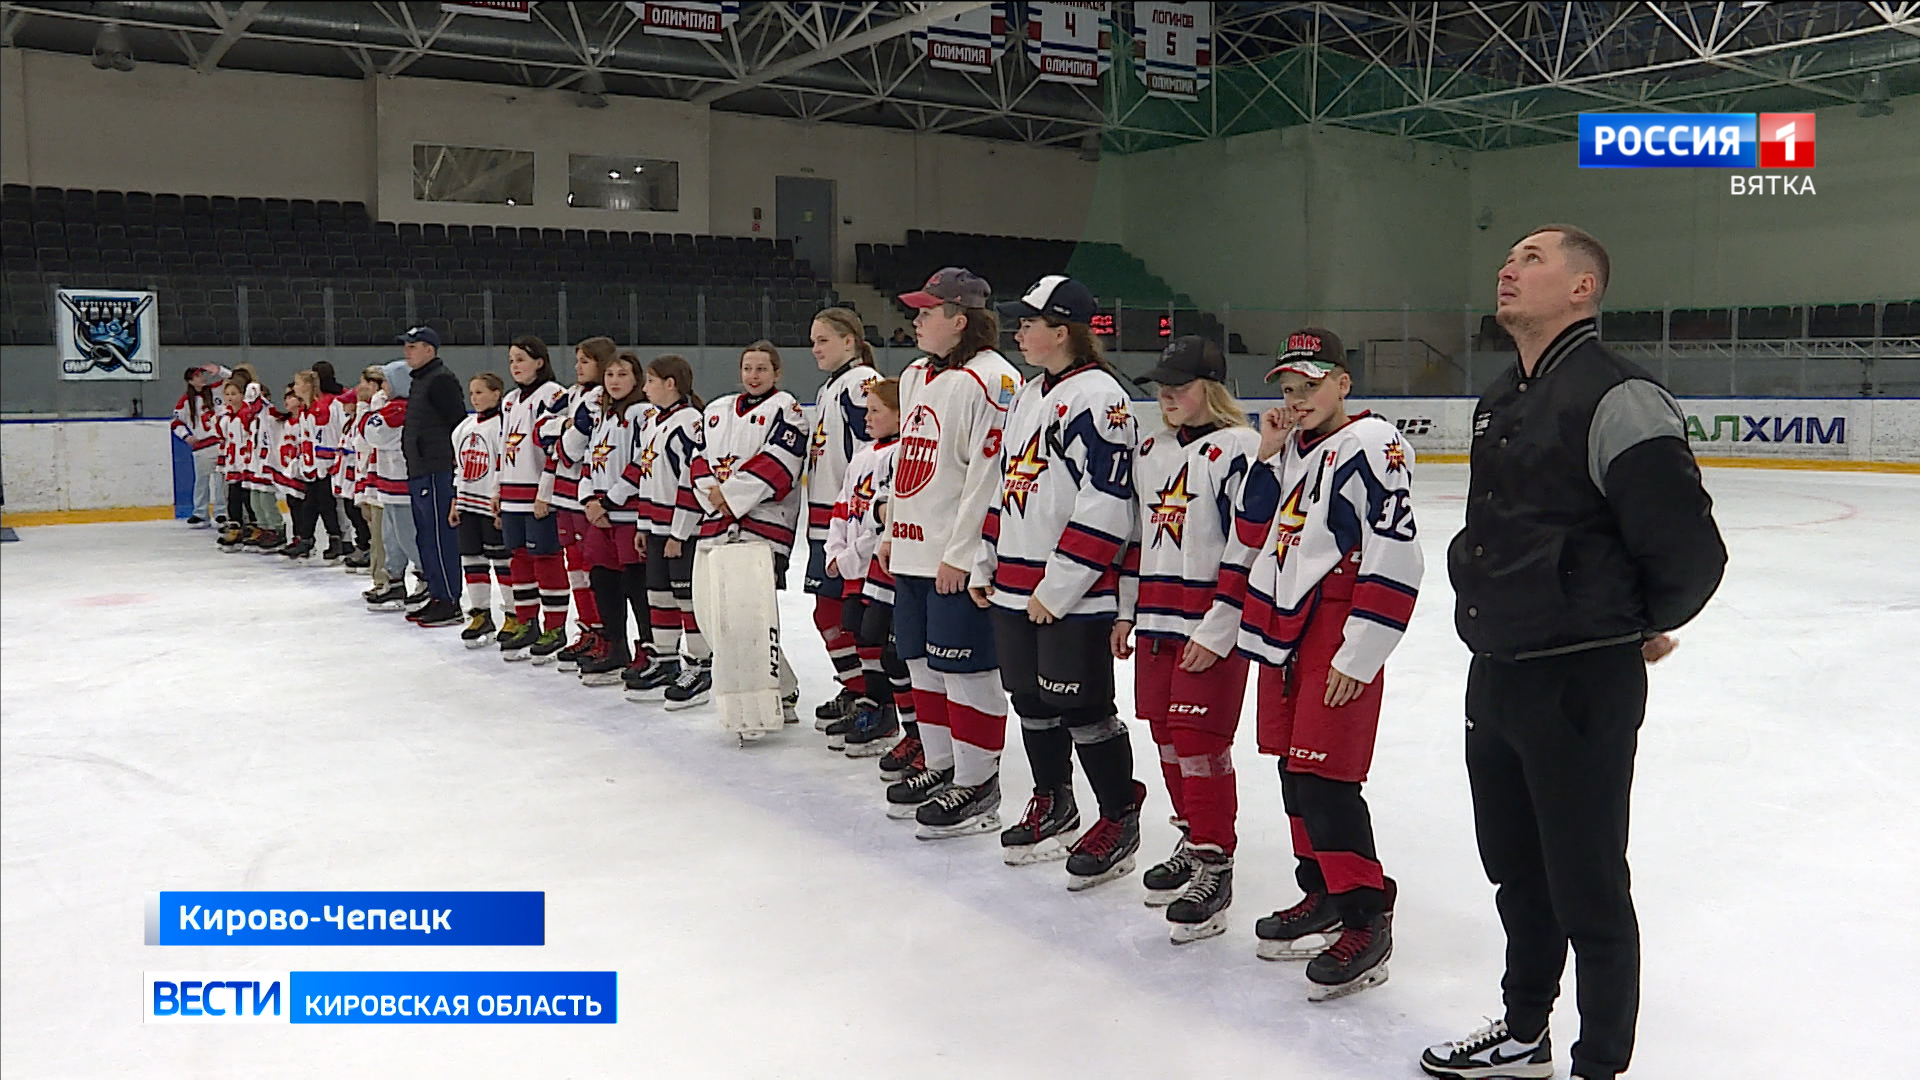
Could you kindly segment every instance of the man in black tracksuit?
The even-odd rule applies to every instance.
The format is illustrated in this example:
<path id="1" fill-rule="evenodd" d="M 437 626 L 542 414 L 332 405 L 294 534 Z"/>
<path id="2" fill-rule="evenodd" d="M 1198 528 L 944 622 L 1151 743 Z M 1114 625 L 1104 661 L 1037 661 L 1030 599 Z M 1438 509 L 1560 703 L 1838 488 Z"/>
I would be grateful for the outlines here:
<path id="1" fill-rule="evenodd" d="M 1571 942 L 1576 954 L 1580 1037 L 1571 1050 L 1574 1077 L 1609 1080 L 1629 1066 L 1638 1004 L 1639 939 L 1626 858 L 1631 780 L 1647 688 L 1646 667 L 1675 648 L 1667 634 L 1695 617 L 1718 587 L 1727 557 L 1675 401 L 1648 373 L 1611 353 L 1598 339 L 1595 318 L 1607 282 L 1608 258 L 1596 239 L 1572 226 L 1547 226 L 1516 243 L 1499 275 L 1497 319 L 1516 339 L 1520 362 L 1487 390 L 1474 411 L 1467 523 L 1448 551 L 1458 633 L 1473 652 L 1467 687 L 1467 760 L 1479 848 L 1507 937 L 1504 1019 L 1462 1041 L 1428 1049 L 1421 1064 L 1433 1076 L 1551 1077 L 1547 1024 Z"/>
<path id="2" fill-rule="evenodd" d="M 430 326 L 415 327 L 399 337 L 412 376 L 409 404 L 402 433 L 402 450 L 407 463 L 409 492 L 419 558 L 431 598 L 426 606 L 410 614 L 409 619 L 427 627 L 451 625 L 462 620 L 464 611 L 458 601 L 462 584 L 457 530 L 448 519 L 453 500 L 453 431 L 467 415 L 465 396 L 459 379 L 437 355 L 440 337 Z"/>

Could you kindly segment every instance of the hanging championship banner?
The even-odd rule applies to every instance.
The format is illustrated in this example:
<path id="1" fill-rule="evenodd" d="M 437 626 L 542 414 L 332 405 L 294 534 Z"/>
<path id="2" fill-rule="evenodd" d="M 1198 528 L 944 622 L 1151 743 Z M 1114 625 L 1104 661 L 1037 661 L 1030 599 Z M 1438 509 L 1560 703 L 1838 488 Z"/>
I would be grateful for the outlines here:
<path id="1" fill-rule="evenodd" d="M 58 289 L 57 340 L 62 379 L 75 381 L 149 379 L 156 377 L 159 338 L 155 293 L 147 291 Z"/>
<path id="2" fill-rule="evenodd" d="M 642 30 L 648 34 L 714 42 L 722 41 L 727 29 L 739 20 L 741 4 L 736 0 L 721 2 L 694 2 L 690 0 L 665 3 L 628 1 L 625 6 L 638 17 Z"/>
<path id="3" fill-rule="evenodd" d="M 1135 3 L 1135 31 L 1134 42 L 1135 70 L 1150 96 L 1193 102 L 1209 83 L 1211 65 L 1210 4 L 1194 2 L 1183 3 L 1149 2 Z"/>
<path id="4" fill-rule="evenodd" d="M 443 2 L 440 6 L 444 13 L 486 16 L 526 22 L 531 20 L 532 0 L 467 0 L 467 2 Z"/>
<path id="5" fill-rule="evenodd" d="M 1004 52 L 1008 24 L 1007 3 L 997 2 L 932 23 L 926 29 L 912 31 L 912 40 L 929 65 L 935 68 L 971 73 L 990 73 Z"/>
<path id="6" fill-rule="evenodd" d="M 1033 0 L 1028 5 L 1026 54 L 1038 71 L 1038 79 L 1073 85 L 1096 85 L 1110 66 L 1112 15 L 1110 2 L 1044 2 Z"/>

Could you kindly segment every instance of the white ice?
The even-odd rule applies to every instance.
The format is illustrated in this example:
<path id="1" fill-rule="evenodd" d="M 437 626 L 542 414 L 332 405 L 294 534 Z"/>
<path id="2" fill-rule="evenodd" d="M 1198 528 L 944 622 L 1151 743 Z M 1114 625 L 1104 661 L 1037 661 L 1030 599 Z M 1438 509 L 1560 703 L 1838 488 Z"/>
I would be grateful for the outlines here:
<path id="1" fill-rule="evenodd" d="M 1430 571 L 1412 628 L 1391 663 L 1379 752 L 1368 790 L 1384 863 L 1401 884 L 1391 982 L 1342 1002 L 1308 1004 L 1300 968 L 1253 958 L 1253 919 L 1296 899 L 1273 761 L 1255 753 L 1250 722 L 1238 742 L 1242 844 L 1229 934 L 1175 949 L 1135 877 L 1070 896 L 1059 864 L 1008 869 L 992 836 L 927 844 L 882 815 L 875 763 L 828 752 L 809 723 L 745 750 L 714 728 L 710 709 L 670 715 L 524 664 L 365 611 L 355 595 L 368 579 L 270 557 L 216 554 L 207 533 L 162 523 L 32 529 L 0 551 L 4 960 L 0 1065 L 7 1076 L 182 1076 L 1160 1077 L 1413 1078 L 1418 1050 L 1498 1015 L 1502 936 L 1475 853 L 1462 755 L 1463 648 L 1453 634 L 1443 547 L 1460 522 L 1463 467 L 1422 467 L 1417 490 Z M 1920 477 L 1729 470 L 1708 475 L 1733 558 L 1725 586 L 1670 660 L 1655 668 L 1639 763 L 1632 858 L 1646 958 L 1636 1078 L 1906 1076 L 1920 983 L 1915 843 L 1920 702 Z M 617 969 L 620 1022 L 612 1027 L 142 1026 L 142 970 Z M 144 897 L 161 889 L 534 889 L 546 891 L 548 945 L 538 948 L 161 948 L 141 944 Z M 828 694 L 828 667 L 799 595 L 782 600 L 808 707 Z M 1152 788 L 1142 866 L 1163 856 L 1173 838 L 1150 737 L 1133 724 L 1137 772 Z M 1014 737 L 1007 758 L 1008 818 L 1019 814 L 1028 773 Z M 1562 1077 L 1578 1022 L 1569 992 L 1553 1022 Z"/>

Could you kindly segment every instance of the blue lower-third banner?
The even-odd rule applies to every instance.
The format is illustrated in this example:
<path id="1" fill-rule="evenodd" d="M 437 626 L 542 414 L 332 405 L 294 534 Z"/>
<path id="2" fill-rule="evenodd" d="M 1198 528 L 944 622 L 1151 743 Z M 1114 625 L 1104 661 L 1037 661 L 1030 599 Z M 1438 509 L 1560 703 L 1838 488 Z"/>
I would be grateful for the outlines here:
<path id="1" fill-rule="evenodd" d="M 147 1023 L 446 1024 L 611 1024 L 617 1021 L 617 973 L 612 971 L 366 972 L 338 971 L 253 972 L 148 972 L 145 976 L 145 1019 Z"/>

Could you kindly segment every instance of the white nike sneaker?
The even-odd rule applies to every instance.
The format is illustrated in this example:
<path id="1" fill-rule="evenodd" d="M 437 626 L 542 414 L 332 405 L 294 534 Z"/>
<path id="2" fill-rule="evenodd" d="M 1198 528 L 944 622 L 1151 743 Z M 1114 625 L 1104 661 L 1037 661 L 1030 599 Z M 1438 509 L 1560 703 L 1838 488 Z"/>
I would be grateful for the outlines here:
<path id="1" fill-rule="evenodd" d="M 1421 1068 L 1431 1076 L 1456 1080 L 1550 1080 L 1554 1073 L 1548 1033 L 1544 1029 L 1536 1041 L 1526 1042 L 1513 1037 L 1503 1019 L 1497 1020 L 1458 1041 L 1439 1044 L 1424 1051 L 1420 1061 Z"/>

